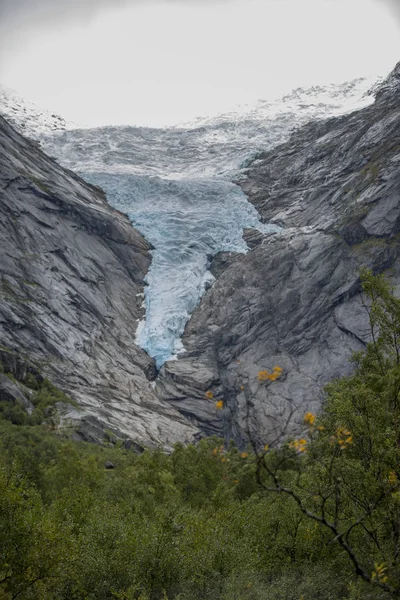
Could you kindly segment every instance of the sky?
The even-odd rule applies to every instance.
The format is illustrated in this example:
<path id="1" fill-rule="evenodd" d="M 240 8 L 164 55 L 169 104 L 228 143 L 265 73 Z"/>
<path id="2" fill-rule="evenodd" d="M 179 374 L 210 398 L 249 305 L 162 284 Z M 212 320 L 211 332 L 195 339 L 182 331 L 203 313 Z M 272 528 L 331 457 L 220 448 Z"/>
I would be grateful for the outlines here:
<path id="1" fill-rule="evenodd" d="M 237 105 L 277 97 L 295 88 L 338 82 L 375 74 L 387 75 L 400 59 L 400 0 L 0 0 L 0 83 L 15 90 L 27 99 L 81 125 L 128 124 L 159 126 L 183 122 L 199 116 L 232 110 Z"/>

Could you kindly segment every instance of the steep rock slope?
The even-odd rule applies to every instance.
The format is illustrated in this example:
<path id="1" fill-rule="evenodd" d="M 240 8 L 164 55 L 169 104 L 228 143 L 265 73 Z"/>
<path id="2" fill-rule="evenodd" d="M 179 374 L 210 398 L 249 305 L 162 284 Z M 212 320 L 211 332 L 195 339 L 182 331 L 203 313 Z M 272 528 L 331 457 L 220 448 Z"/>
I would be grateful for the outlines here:
<path id="1" fill-rule="evenodd" d="M 265 220 L 282 226 L 282 233 L 264 235 L 250 230 L 245 232 L 251 251 L 246 255 L 223 254 L 214 259 L 213 271 L 219 279 L 203 298 L 186 327 L 183 343 L 187 351 L 178 360 L 165 364 L 158 379 L 157 389 L 160 397 L 187 414 L 206 431 L 232 436 L 244 444 L 250 428 L 251 435 L 265 442 L 274 438 L 289 423 L 300 423 L 306 410 L 316 410 L 321 403 L 323 387 L 329 380 L 352 370 L 348 359 L 352 352 L 363 347 L 369 335 L 368 319 L 360 294 L 359 271 L 362 265 L 371 266 L 377 273 L 389 268 L 394 284 L 400 283 L 399 239 L 400 227 L 400 63 L 377 92 L 375 105 L 346 116 L 308 125 L 296 132 L 288 143 L 258 157 L 248 170 L 242 188 Z M 283 368 L 283 376 L 273 382 L 261 382 L 256 378 L 259 371 L 272 370 L 275 364 Z M 215 411 L 215 399 L 224 401 L 224 410 Z M 211 390 L 215 397 L 210 401 L 205 395 L 205 390 Z"/>
<path id="2" fill-rule="evenodd" d="M 138 319 L 142 318 L 143 280 L 150 263 L 149 244 L 132 228 L 127 217 L 108 206 L 103 191 L 86 183 L 71 172 L 65 170 L 39 150 L 36 144 L 22 137 L 0 117 L 0 342 L 2 351 L 11 351 L 32 361 L 79 404 L 80 410 L 64 407 L 63 421 L 72 424 L 87 439 L 98 440 L 107 428 L 120 436 L 151 445 L 160 444 L 167 446 L 178 440 L 190 439 L 197 431 L 174 408 L 157 398 L 149 381 L 155 376 L 154 362 L 134 342 Z"/>

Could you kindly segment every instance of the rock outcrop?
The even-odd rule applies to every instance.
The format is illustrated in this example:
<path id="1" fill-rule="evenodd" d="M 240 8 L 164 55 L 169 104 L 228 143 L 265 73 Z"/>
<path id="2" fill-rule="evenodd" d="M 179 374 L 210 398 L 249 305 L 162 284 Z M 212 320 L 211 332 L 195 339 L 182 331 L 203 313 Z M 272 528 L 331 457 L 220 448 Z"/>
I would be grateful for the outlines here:
<path id="1" fill-rule="evenodd" d="M 204 297 L 189 321 L 182 341 L 187 351 L 176 360 L 165 364 L 156 382 L 159 397 L 190 417 L 204 432 L 228 435 L 244 445 L 249 433 L 261 441 L 271 441 L 288 423 L 299 424 L 306 410 L 317 410 L 321 403 L 324 385 L 333 378 L 351 372 L 349 358 L 353 351 L 362 349 L 369 336 L 368 317 L 361 300 L 359 274 L 362 264 L 378 272 L 389 270 L 394 284 L 400 284 L 400 63 L 379 89 L 375 103 L 366 109 L 339 118 L 314 122 L 295 132 L 289 142 L 257 157 L 247 172 L 247 178 L 241 186 L 264 220 L 282 226 L 282 232 L 262 235 L 251 230 L 246 232 L 250 250 L 247 255 L 222 254 L 213 259 L 212 269 L 218 280 Z M 283 375 L 274 382 L 261 382 L 256 378 L 259 371 L 272 369 L 277 365 L 283 368 Z M 214 405 L 215 400 L 223 400 L 224 408 L 218 411 Z M 215 395 L 211 401 L 204 395 L 208 389 Z"/>
<path id="2" fill-rule="evenodd" d="M 63 422 L 74 426 L 83 438 L 95 441 L 101 439 L 106 428 L 118 436 L 149 445 L 171 446 L 177 440 L 191 439 L 198 431 L 176 409 L 156 396 L 151 381 L 155 375 L 154 362 L 134 343 L 138 320 L 144 315 L 142 309 L 144 278 L 151 260 L 149 244 L 132 227 L 127 217 L 108 206 L 103 191 L 86 183 L 74 174 L 61 168 L 57 163 L 42 153 L 36 144 L 22 137 L 0 116 L 0 349 L 32 362 L 79 405 L 80 409 L 64 407 Z"/>

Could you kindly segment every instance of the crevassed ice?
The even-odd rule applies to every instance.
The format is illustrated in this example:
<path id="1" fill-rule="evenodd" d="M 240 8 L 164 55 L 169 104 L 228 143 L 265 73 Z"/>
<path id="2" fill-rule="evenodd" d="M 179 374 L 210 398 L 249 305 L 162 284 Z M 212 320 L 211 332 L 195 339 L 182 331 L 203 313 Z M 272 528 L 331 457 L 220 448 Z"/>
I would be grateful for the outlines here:
<path id="1" fill-rule="evenodd" d="M 135 226 L 154 247 L 152 264 L 147 275 L 148 286 L 145 292 L 146 317 L 138 329 L 138 344 L 155 358 L 158 368 L 180 349 L 179 341 L 187 321 L 195 308 L 207 284 L 214 280 L 208 269 L 209 257 L 221 250 L 239 252 L 245 252 L 247 248 L 242 236 L 244 227 L 254 227 L 273 230 L 274 226 L 262 226 L 257 212 L 237 186 L 225 181 L 201 179 L 170 181 L 156 177 L 98 174 L 87 176 L 90 180 L 103 188 L 119 209 L 128 213 Z"/>
<path id="2" fill-rule="evenodd" d="M 277 102 L 260 102 L 250 109 L 200 121 L 183 127 L 156 129 L 140 127 L 107 127 L 75 130 L 43 135 L 40 139 L 46 151 L 59 159 L 62 164 L 81 173 L 86 179 L 104 188 L 111 204 L 129 214 L 134 225 L 154 247 L 152 264 L 148 273 L 145 294 L 145 319 L 137 329 L 138 344 L 155 358 L 158 367 L 181 349 L 180 339 L 186 323 L 199 301 L 208 283 L 212 283 L 212 276 L 208 269 L 210 257 L 221 251 L 246 252 L 247 248 L 242 238 L 243 228 L 252 227 L 264 230 L 279 230 L 275 225 L 261 225 L 257 212 L 237 186 L 230 182 L 246 164 L 249 158 L 286 140 L 294 128 L 310 120 L 341 114 L 372 102 L 373 98 L 365 93 L 372 81 L 357 80 L 346 84 L 296 91 Z"/>

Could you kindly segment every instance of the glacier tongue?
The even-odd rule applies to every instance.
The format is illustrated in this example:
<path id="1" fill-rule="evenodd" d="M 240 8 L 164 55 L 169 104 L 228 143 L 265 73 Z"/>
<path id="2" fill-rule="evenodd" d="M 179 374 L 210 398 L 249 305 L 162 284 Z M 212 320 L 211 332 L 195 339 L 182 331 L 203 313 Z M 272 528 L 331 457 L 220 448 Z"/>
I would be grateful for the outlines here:
<path id="1" fill-rule="evenodd" d="M 146 319 L 139 327 L 137 337 L 139 345 L 155 358 L 158 368 L 180 349 L 180 339 L 187 321 L 198 303 L 207 283 L 211 283 L 213 278 L 208 269 L 208 257 L 221 251 L 245 252 L 247 248 L 242 236 L 244 227 L 267 228 L 260 223 L 258 214 L 238 187 L 227 181 L 215 179 L 193 179 L 173 181 L 156 177 L 133 175 L 92 173 L 86 178 L 104 189 L 116 207 L 128 213 L 134 225 L 154 247 L 152 264 L 147 276 L 148 286 L 145 293 Z"/>
<path id="2" fill-rule="evenodd" d="M 374 98 L 367 93 L 372 81 L 359 79 L 349 83 L 305 90 L 299 89 L 275 103 L 261 101 L 253 108 L 200 121 L 184 127 L 161 129 L 128 126 L 73 130 L 39 135 L 43 148 L 63 164 L 104 189 L 111 204 L 129 215 L 134 225 L 154 247 L 152 264 L 147 276 L 145 295 L 146 318 L 138 325 L 137 338 L 139 345 L 155 358 L 158 367 L 182 349 L 180 339 L 187 321 L 212 277 L 208 269 L 209 257 L 220 251 L 246 252 L 247 247 L 242 237 L 243 228 L 280 229 L 273 225 L 261 225 L 257 212 L 237 186 L 229 182 L 241 172 L 249 158 L 287 140 L 293 129 L 311 120 L 342 114 L 372 102 Z"/>

